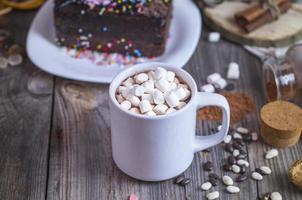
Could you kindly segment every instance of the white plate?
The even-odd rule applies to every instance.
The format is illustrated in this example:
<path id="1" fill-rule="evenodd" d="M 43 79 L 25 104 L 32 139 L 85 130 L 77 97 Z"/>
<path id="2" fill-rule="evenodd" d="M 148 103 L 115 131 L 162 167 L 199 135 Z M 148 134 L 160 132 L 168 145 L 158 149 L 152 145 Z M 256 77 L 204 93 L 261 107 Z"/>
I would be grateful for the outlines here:
<path id="1" fill-rule="evenodd" d="M 77 59 L 73 58 L 69 55 L 63 53 L 55 44 L 55 31 L 53 19 L 53 0 L 48 0 L 38 12 L 31 26 L 27 39 L 27 52 L 29 57 L 33 63 L 46 72 L 59 76 L 71 79 L 101 83 L 110 83 L 116 74 L 123 70 L 123 67 L 119 66 L 100 66 L 87 59 Z M 190 0 L 174 0 L 174 7 L 172 23 L 170 31 L 170 37 L 168 40 L 165 53 L 161 56 L 151 61 L 163 62 L 176 67 L 183 67 L 188 61 L 194 52 L 199 40 L 201 32 L 201 17 L 198 7 Z"/>

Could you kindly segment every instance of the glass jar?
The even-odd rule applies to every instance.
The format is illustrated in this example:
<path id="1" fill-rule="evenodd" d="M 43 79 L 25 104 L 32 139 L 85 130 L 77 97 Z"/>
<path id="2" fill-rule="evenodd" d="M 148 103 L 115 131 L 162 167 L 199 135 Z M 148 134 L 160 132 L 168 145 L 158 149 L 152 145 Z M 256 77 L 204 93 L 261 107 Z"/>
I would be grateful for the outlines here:
<path id="1" fill-rule="evenodd" d="M 277 58 L 273 56 L 268 58 L 264 61 L 263 68 L 263 86 L 266 97 L 268 101 L 283 100 L 292 100 L 296 101 L 301 102 L 302 98 L 302 44 L 292 46 L 289 50 L 288 50 L 283 58 Z"/>

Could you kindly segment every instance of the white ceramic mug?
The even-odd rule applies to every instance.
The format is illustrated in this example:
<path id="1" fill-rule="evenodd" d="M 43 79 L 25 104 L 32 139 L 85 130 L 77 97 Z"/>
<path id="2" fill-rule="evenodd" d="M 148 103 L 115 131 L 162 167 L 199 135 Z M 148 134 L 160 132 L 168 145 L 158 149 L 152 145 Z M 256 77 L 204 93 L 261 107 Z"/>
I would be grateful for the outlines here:
<path id="1" fill-rule="evenodd" d="M 169 67 L 165 64 L 157 63 L 146 63 L 144 64 L 139 64 L 123 71 L 115 77 L 110 86 L 109 93 L 109 99 L 111 115 L 111 126 L 112 148 L 113 158 L 117 166 L 126 174 L 134 178 L 147 181 L 160 181 L 172 178 L 184 172 L 191 164 L 195 153 L 215 145 L 222 142 L 228 131 L 230 119 L 230 112 L 227 100 L 222 96 L 217 94 L 197 92 L 197 87 L 195 82 L 191 76 L 184 70 L 177 68 Z M 123 80 L 137 73 L 152 70 L 160 66 L 175 72 L 177 76 L 181 77 L 189 86 L 191 90 L 191 98 L 187 105 L 178 111 L 166 115 L 158 116 L 148 116 L 132 113 L 121 108 L 115 97 L 116 90 Z M 222 108 L 223 117 L 222 128 L 218 133 L 207 136 L 195 136 L 196 126 L 196 112 L 199 108 L 211 105 Z"/>

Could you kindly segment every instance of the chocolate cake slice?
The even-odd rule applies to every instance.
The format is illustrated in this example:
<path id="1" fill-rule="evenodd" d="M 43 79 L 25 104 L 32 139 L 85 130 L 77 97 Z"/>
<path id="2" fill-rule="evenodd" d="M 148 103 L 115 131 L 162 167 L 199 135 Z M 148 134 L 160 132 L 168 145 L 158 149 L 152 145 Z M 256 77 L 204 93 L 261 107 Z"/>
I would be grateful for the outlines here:
<path id="1" fill-rule="evenodd" d="M 130 55 L 138 57 L 154 57 L 162 55 L 165 50 L 166 41 L 167 41 L 172 14 L 172 0 L 55 0 L 54 14 L 57 40 L 58 45 L 76 49 L 80 51 L 87 50 L 110 53 L 119 53 L 125 55 Z"/>

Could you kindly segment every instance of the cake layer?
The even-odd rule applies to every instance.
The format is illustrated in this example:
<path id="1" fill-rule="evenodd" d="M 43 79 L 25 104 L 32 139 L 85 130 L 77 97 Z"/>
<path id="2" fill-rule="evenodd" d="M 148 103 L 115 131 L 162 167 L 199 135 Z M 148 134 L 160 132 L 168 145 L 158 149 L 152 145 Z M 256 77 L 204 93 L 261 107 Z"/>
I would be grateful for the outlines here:
<path id="1" fill-rule="evenodd" d="M 60 0 L 56 0 L 55 17 L 55 25 L 59 45 L 80 49 L 85 49 L 111 53 L 114 52 L 128 55 L 152 57 L 161 55 L 164 51 L 166 42 L 168 35 L 172 12 L 172 3 L 165 4 L 165 3 L 156 4 L 150 3 L 143 13 L 123 13 L 105 12 L 100 15 L 100 8 L 96 6 L 92 8 L 82 3 L 74 2 L 63 6 L 62 2 L 67 2 Z"/>

